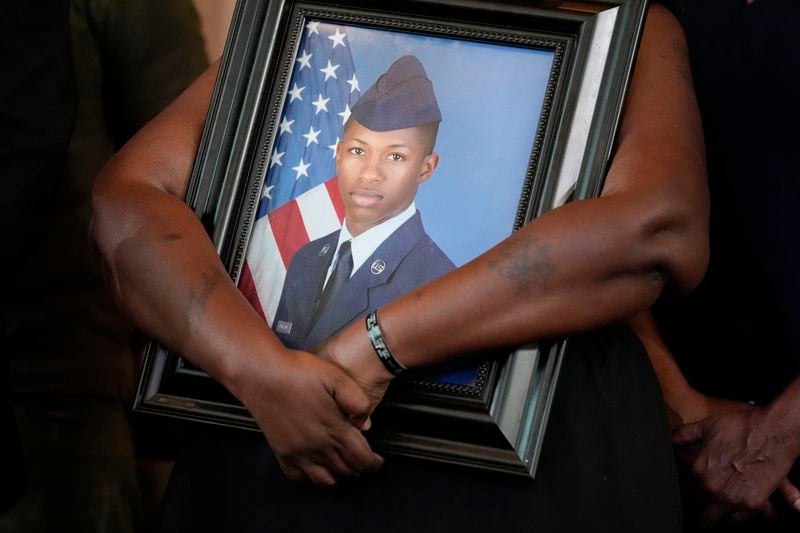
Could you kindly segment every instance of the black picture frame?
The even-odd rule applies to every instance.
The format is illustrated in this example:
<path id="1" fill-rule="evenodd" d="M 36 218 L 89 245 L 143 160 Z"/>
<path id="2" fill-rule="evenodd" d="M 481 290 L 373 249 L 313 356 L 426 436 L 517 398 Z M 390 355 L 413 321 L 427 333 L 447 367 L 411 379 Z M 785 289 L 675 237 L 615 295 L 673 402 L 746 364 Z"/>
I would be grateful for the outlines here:
<path id="1" fill-rule="evenodd" d="M 205 225 L 233 279 L 239 281 L 285 106 L 293 69 L 308 20 L 347 27 L 483 45 L 503 55 L 506 50 L 544 50 L 552 59 L 538 119 L 531 127 L 525 170 L 518 178 L 517 210 L 502 214 L 513 221 L 513 230 L 562 203 L 599 194 L 610 159 L 625 92 L 631 74 L 646 10 L 646 0 L 575 2 L 488 2 L 449 0 L 416 0 L 403 2 L 256 0 L 238 1 L 186 200 Z M 534 476 L 567 339 L 522 347 L 510 353 L 486 354 L 467 363 L 477 370 L 473 381 L 466 385 L 440 381 L 438 373 L 411 373 L 394 384 L 375 417 L 369 441 L 381 451 L 524 475 Z M 258 430 L 245 408 L 223 387 L 158 343 L 148 343 L 134 407 L 137 411 L 247 429 Z"/>

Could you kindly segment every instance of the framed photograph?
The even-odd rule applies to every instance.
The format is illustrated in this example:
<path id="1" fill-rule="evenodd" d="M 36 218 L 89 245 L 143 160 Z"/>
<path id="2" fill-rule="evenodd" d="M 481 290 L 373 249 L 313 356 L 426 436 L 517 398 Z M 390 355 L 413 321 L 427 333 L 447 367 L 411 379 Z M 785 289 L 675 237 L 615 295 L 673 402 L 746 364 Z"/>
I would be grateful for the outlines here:
<path id="1" fill-rule="evenodd" d="M 644 0 L 577 2 L 491 2 L 430 0 L 409 2 L 239 0 L 186 200 L 207 227 L 232 278 L 264 321 L 287 346 L 308 351 L 385 304 L 471 261 L 541 214 L 564 203 L 598 194 L 610 159 L 616 129 L 645 14 Z M 405 373 L 394 383 L 375 416 L 369 440 L 380 451 L 534 476 L 567 339 L 521 347 L 511 352 L 479 354 L 443 367 Z M 245 408 L 219 384 L 155 341 L 148 345 L 135 410 L 258 430 Z"/>

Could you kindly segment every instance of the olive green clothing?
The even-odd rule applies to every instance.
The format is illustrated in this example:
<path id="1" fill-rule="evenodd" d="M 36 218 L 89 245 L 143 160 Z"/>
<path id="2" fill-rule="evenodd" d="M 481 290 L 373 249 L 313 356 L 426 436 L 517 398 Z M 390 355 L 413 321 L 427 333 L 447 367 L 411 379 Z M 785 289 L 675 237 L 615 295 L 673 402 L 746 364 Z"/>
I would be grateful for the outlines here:
<path id="1" fill-rule="evenodd" d="M 6 323 L 6 342 L 11 361 L 12 390 L 17 397 L 62 394 L 97 395 L 122 401 L 130 400 L 134 381 L 135 359 L 129 347 L 132 330 L 120 314 L 104 286 L 98 254 L 93 250 L 88 234 L 91 206 L 90 195 L 92 182 L 112 153 L 197 77 L 207 65 L 198 19 L 190 0 L 73 0 L 71 14 L 72 36 L 79 96 L 78 120 L 70 143 L 66 182 L 57 193 L 53 216 L 45 238 L 19 253 L 27 266 L 0 310 Z"/>
<path id="2" fill-rule="evenodd" d="M 190 0 L 71 0 L 72 37 L 79 97 L 78 120 L 71 140 L 65 180 L 57 190 L 44 237 L 17 252 L 25 267 L 0 304 L 0 319 L 4 324 L 2 343 L 10 361 L 11 388 L 30 488 L 21 501 L 8 513 L 0 514 L 0 533 L 60 531 L 124 533 L 142 529 L 143 519 L 135 475 L 135 457 L 128 416 L 138 365 L 138 355 L 132 347 L 133 330 L 117 310 L 104 286 L 98 254 L 93 250 L 88 234 L 93 180 L 112 153 L 181 92 L 207 65 L 198 17 Z M 28 213 L 32 217 L 41 217 L 44 213 Z"/>

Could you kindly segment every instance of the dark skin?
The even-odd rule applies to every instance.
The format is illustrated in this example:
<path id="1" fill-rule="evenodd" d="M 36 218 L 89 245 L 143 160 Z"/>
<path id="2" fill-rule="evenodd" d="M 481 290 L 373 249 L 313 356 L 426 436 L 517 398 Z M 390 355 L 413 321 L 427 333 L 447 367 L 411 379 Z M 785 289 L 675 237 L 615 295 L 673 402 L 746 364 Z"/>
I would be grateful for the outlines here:
<path id="1" fill-rule="evenodd" d="M 796 380 L 777 400 L 765 407 L 755 407 L 716 414 L 702 420 L 682 426 L 673 434 L 673 442 L 685 449 L 684 455 L 694 474 L 714 500 L 706 510 L 704 518 L 708 523 L 715 523 L 730 516 L 734 520 L 745 520 L 758 513 L 770 519 L 775 512 L 769 498 L 774 494 L 784 499 L 793 509 L 800 511 L 800 492 L 786 477 L 800 453 L 800 431 L 798 431 L 797 396 L 800 391 L 800 380 Z"/>
<path id="2" fill-rule="evenodd" d="M 775 401 L 765 406 L 757 406 L 703 395 L 689 385 L 662 339 L 650 313 L 641 313 L 630 321 L 646 347 L 661 385 L 667 405 L 672 414 L 673 440 L 709 500 L 702 520 L 709 525 L 727 520 L 742 521 L 760 515 L 770 519 L 775 513 L 770 497 L 780 497 L 791 507 L 800 512 L 800 492 L 786 477 L 800 453 L 800 379 L 796 379 Z"/>
<path id="3" fill-rule="evenodd" d="M 650 15 L 621 127 L 616 154 L 601 198 L 570 204 L 545 215 L 471 263 L 391 304 L 380 312 L 387 339 L 400 360 L 409 367 L 425 366 L 454 358 L 466 352 L 516 344 L 593 328 L 628 316 L 651 305 L 667 285 L 687 291 L 701 279 L 707 260 L 707 196 L 700 124 L 691 88 L 677 73 L 687 62 L 673 51 L 672 41 L 684 39 L 676 21 L 662 7 L 654 6 Z M 372 453 L 359 430 L 391 379 L 372 352 L 360 321 L 324 347 L 323 354 L 341 366 L 307 353 L 287 350 L 242 297 L 226 273 L 201 224 L 182 202 L 216 73 L 215 67 L 140 133 L 107 165 L 94 190 L 95 236 L 107 264 L 110 284 L 123 308 L 141 328 L 176 350 L 221 382 L 248 407 L 262 429 L 287 476 L 322 484 L 380 467 L 381 459 Z M 460 335 L 442 336 L 457 323 Z"/>
<path id="4" fill-rule="evenodd" d="M 703 516 L 705 523 L 712 524 L 725 520 L 744 521 L 758 514 L 770 519 L 775 513 L 770 497 L 774 495 L 783 499 L 791 508 L 800 511 L 800 491 L 786 477 L 800 453 L 800 378 L 796 378 L 786 390 L 768 406 L 757 406 L 704 395 L 690 386 L 662 339 L 650 312 L 642 312 L 629 321 L 645 345 L 661 385 L 670 415 L 670 426 L 675 430 L 673 439 L 682 457 L 691 468 L 695 477 L 711 500 Z M 684 42 L 675 41 L 672 47 L 679 56 L 689 58 Z M 680 68 L 680 75 L 691 84 L 691 75 L 688 69 Z"/>
<path id="5" fill-rule="evenodd" d="M 650 306 L 667 286 L 682 291 L 691 289 L 701 280 L 707 261 L 707 198 L 702 134 L 688 70 L 683 37 L 676 20 L 658 5 L 651 8 L 621 125 L 616 153 L 601 198 L 568 204 L 541 217 L 474 261 L 399 299 L 379 311 L 380 320 L 386 341 L 404 367 L 415 368 L 441 363 L 463 354 L 499 347 L 508 347 L 591 329 L 626 318 Z M 359 321 L 320 348 L 323 355 L 345 367 L 378 404 L 392 377 L 377 359 Z M 441 335 L 457 324 L 459 335 Z"/>
<path id="6" fill-rule="evenodd" d="M 336 479 L 379 468 L 383 460 L 372 452 L 360 430 L 370 405 L 363 391 L 338 367 L 308 353 L 287 350 L 252 309 L 230 279 L 196 215 L 182 202 L 216 74 L 216 64 L 159 116 L 138 133 L 101 173 L 94 188 L 94 235 L 107 264 L 109 282 L 121 306 L 139 326 L 216 378 L 244 403 L 260 425 L 285 474 L 292 479 L 309 480 L 320 485 L 332 485 Z"/>
<path id="7" fill-rule="evenodd" d="M 673 436 L 681 457 L 690 467 L 696 479 L 711 500 L 702 516 L 707 525 L 725 521 L 738 522 L 749 520 L 758 514 L 769 519 L 776 514 L 771 499 L 780 498 L 792 509 L 800 512 L 800 491 L 786 477 L 800 456 L 800 377 L 796 377 L 780 395 L 767 405 L 756 406 L 703 395 L 689 385 L 663 341 L 651 317 L 646 312 L 632 320 L 634 327 L 644 342 L 657 373 L 668 406 L 675 415 L 677 423 Z M 749 6 L 755 0 L 747 0 Z"/>
<path id="8" fill-rule="evenodd" d="M 770 497 L 781 497 L 791 508 L 800 511 L 800 492 L 786 477 L 799 454 L 800 419 L 795 406 L 800 405 L 800 379 L 794 383 L 770 405 L 760 406 L 705 395 L 691 387 L 665 344 L 650 312 L 643 312 L 628 320 L 645 346 L 661 386 L 668 411 L 670 425 L 680 458 L 689 466 L 701 490 L 708 498 L 702 521 L 709 525 L 727 521 L 736 522 L 746 521 L 759 515 L 770 519 L 775 513 Z"/>

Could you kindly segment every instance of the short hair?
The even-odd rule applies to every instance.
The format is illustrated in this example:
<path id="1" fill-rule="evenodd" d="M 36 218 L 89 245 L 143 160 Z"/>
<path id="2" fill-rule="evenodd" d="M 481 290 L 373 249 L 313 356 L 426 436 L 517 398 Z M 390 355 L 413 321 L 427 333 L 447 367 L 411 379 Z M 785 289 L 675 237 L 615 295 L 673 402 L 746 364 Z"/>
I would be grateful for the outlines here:
<path id="1" fill-rule="evenodd" d="M 420 131 L 423 145 L 425 149 L 425 155 L 431 154 L 434 150 L 437 139 L 440 122 L 430 122 L 414 127 Z"/>

